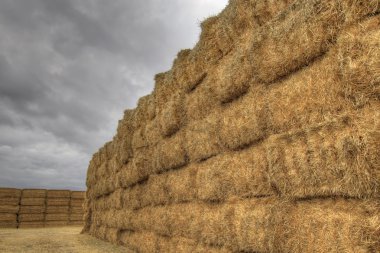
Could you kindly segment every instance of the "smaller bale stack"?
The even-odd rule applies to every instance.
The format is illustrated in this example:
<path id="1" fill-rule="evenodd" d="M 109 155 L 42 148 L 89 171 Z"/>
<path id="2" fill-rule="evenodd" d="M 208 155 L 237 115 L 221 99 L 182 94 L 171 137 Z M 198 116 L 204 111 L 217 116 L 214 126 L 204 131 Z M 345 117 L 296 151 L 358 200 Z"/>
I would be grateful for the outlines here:
<path id="1" fill-rule="evenodd" d="M 18 217 L 19 227 L 22 228 L 30 228 L 43 227 L 45 218 L 46 200 L 45 202 L 47 190 L 43 189 L 23 189 L 21 192 L 21 204 Z"/>
<path id="2" fill-rule="evenodd" d="M 84 218 L 83 220 L 84 212 L 83 206 L 85 195 L 83 191 L 72 191 L 71 194 L 70 198 L 69 217 L 69 225 L 80 226 L 84 225 Z"/>
<path id="3" fill-rule="evenodd" d="M 47 202 L 45 221 L 45 226 L 49 227 L 62 226 L 68 225 L 69 218 L 70 196 L 70 190 L 48 190 L 47 195 L 46 204 Z"/>
<path id="4" fill-rule="evenodd" d="M 17 228 L 18 225 L 17 220 L 17 216 L 19 209 L 19 205 L 21 192 L 19 189 L 9 188 L 0 188 L 0 228 Z"/>

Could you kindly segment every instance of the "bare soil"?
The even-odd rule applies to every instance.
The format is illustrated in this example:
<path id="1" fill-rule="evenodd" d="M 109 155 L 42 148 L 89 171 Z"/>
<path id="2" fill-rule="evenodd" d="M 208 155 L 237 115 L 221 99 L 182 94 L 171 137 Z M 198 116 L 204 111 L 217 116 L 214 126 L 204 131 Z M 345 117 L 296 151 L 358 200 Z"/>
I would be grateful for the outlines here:
<path id="1" fill-rule="evenodd" d="M 80 235 L 81 227 L 58 227 L 56 228 L 34 228 L 12 229 L 0 229 L 0 252 L 5 253 L 14 253 L 16 252 L 21 253 L 25 252 L 30 253 L 48 253 L 52 252 L 57 253 L 109 253 L 130 252 L 125 247 L 118 246 L 99 240 L 88 235 Z"/>

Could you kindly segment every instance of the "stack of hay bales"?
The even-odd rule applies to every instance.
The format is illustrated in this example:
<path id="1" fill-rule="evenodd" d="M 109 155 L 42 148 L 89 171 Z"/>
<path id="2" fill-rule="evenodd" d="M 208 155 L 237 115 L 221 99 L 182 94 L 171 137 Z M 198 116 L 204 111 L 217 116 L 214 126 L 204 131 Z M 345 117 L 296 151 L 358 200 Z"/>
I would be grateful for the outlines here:
<path id="1" fill-rule="evenodd" d="M 53 226 L 63 226 L 68 225 L 69 220 L 70 198 L 70 190 L 48 190 L 47 192 L 46 207 L 45 226 L 49 227 Z"/>
<path id="2" fill-rule="evenodd" d="M 194 49 L 180 51 L 170 71 L 157 75 L 153 93 L 140 99 L 136 109 L 127 111 L 120 122 L 114 139 L 94 154 L 88 168 L 84 232 L 104 240 L 123 245 L 137 252 L 361 252 L 380 252 L 380 2 L 376 0 L 362 1 L 340 0 L 296 0 L 292 1 L 232 0 L 221 14 L 202 23 L 202 35 Z"/>
<path id="3" fill-rule="evenodd" d="M 18 217 L 19 225 L 20 228 L 26 228 L 43 227 L 44 225 L 45 218 L 46 200 L 46 196 L 47 190 L 43 189 L 23 189 L 21 196 L 21 204 Z"/>
<path id="4" fill-rule="evenodd" d="M 19 207 L 21 192 L 19 189 L 9 188 L 0 188 L 0 228 L 17 228 L 18 224 L 17 223 L 17 217 L 19 209 Z"/>
<path id="5" fill-rule="evenodd" d="M 83 207 L 84 201 L 85 193 L 81 191 L 71 191 L 70 201 L 69 214 L 70 212 L 69 219 L 69 225 L 78 225 L 82 226 L 84 223 L 83 219 L 84 211 Z"/>

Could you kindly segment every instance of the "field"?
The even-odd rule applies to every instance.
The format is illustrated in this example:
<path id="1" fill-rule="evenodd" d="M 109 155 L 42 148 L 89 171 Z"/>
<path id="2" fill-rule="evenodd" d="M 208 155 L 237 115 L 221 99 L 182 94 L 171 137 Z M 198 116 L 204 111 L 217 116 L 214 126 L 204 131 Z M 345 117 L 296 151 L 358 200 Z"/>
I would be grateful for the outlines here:
<path id="1" fill-rule="evenodd" d="M 88 235 L 80 235 L 81 227 L 60 227 L 58 228 L 48 228 L 26 229 L 0 229 L 0 252 L 7 253 L 12 253 L 16 252 L 20 253 L 25 252 L 36 253 L 34 252 L 43 253 L 51 252 L 60 253 L 95 253 L 100 252 L 104 253 L 111 252 L 115 253 L 122 252 L 128 252 L 126 248 L 110 244 L 99 240 Z"/>

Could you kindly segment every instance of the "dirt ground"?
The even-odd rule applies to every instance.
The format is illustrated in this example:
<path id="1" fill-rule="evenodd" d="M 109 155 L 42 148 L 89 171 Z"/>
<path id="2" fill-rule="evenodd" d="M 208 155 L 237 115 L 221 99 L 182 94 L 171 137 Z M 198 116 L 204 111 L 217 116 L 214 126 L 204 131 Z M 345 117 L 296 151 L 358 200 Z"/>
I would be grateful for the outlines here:
<path id="1" fill-rule="evenodd" d="M 60 227 L 58 228 L 34 228 L 26 229 L 28 228 L 20 229 L 0 229 L 0 252 L 5 253 L 25 252 L 30 253 L 109 253 L 130 252 L 125 248 L 120 246 L 116 246 L 106 242 L 99 240 L 87 235 L 80 235 L 81 227 Z"/>

